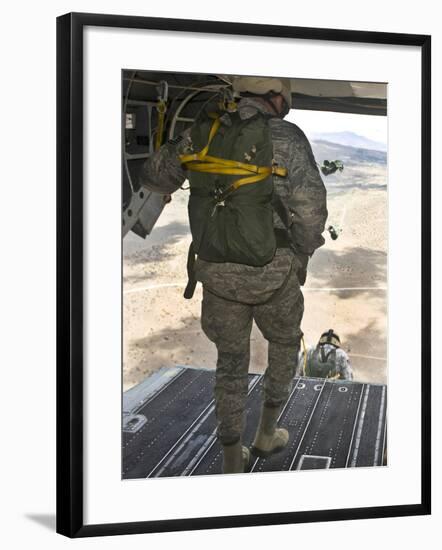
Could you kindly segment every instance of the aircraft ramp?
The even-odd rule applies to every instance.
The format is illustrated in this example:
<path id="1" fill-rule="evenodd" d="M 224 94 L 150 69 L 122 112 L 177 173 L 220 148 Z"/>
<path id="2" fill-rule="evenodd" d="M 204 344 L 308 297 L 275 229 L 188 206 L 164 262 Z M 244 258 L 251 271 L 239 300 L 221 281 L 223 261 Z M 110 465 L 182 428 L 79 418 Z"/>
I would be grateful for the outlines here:
<path id="1" fill-rule="evenodd" d="M 122 479 L 195 475 L 221 474 L 222 464 L 221 448 L 216 438 L 216 423 L 213 396 L 215 371 L 189 367 L 175 367 L 162 369 L 123 394 L 122 467 Z M 289 430 L 290 438 L 287 447 L 281 452 L 266 459 L 253 458 L 250 468 L 251 472 L 379 466 L 385 463 L 387 390 L 385 385 L 307 378 L 295 378 L 290 396 L 281 414 L 279 425 Z M 249 374 L 249 391 L 246 412 L 246 424 L 243 444 L 250 446 L 259 418 L 262 390 L 262 375 Z"/>

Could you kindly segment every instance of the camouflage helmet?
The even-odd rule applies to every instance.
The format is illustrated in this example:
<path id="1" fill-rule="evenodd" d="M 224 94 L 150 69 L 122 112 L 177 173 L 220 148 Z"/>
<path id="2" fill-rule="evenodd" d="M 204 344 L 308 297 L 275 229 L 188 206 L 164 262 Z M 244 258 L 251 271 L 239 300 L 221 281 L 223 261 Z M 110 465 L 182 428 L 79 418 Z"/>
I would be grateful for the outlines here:
<path id="1" fill-rule="evenodd" d="M 246 92 L 258 95 L 264 95 L 272 92 L 283 95 L 289 109 L 291 108 L 291 88 L 290 79 L 285 78 L 259 77 L 237 76 L 233 78 L 232 85 L 234 92 Z"/>
<path id="2" fill-rule="evenodd" d="M 340 347 L 340 339 L 337 333 L 335 333 L 333 329 L 329 329 L 328 331 L 323 333 L 320 338 L 319 341 L 319 345 L 330 344 L 336 347 Z"/>

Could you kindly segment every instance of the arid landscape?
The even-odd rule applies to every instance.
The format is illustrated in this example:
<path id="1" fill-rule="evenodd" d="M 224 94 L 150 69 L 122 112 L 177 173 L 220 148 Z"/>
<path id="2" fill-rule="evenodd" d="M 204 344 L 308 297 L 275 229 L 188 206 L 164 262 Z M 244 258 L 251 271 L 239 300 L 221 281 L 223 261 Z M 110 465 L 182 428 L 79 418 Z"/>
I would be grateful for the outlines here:
<path id="1" fill-rule="evenodd" d="M 343 348 L 348 352 L 357 381 L 387 384 L 387 229 L 387 168 L 385 152 L 351 147 L 317 139 L 312 144 L 317 162 L 339 159 L 344 163 L 344 171 L 324 178 L 328 193 L 329 226 L 333 226 L 339 235 L 335 241 L 325 232 L 326 243 L 314 255 L 310 262 L 307 280 L 304 288 L 305 310 L 302 328 L 307 346 L 316 344 L 322 331 L 332 328 L 340 335 Z M 123 389 L 127 390 L 163 366 L 190 365 L 196 367 L 215 368 L 216 352 L 214 345 L 205 337 L 200 326 L 201 289 L 199 285 L 192 300 L 185 300 L 182 295 L 187 278 L 186 269 L 187 250 L 191 239 L 187 217 L 187 191 L 179 190 L 164 210 L 151 234 L 144 240 L 132 233 L 125 236 L 123 248 Z M 266 367 L 266 343 L 255 326 L 252 333 L 252 349 L 250 372 L 263 372 Z"/>

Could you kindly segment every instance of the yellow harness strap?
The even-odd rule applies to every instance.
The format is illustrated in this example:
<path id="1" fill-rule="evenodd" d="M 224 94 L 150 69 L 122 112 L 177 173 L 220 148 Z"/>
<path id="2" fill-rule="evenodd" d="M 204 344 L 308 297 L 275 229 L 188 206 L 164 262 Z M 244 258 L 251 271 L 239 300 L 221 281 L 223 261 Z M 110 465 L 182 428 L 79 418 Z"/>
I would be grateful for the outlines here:
<path id="1" fill-rule="evenodd" d="M 211 143 L 221 124 L 220 118 L 216 118 L 210 130 L 207 144 L 199 153 L 184 155 L 180 155 L 180 160 L 185 169 L 198 172 L 223 175 L 236 175 L 247 176 L 234 181 L 225 193 L 233 191 L 244 185 L 257 182 L 266 179 L 269 175 L 274 174 L 283 177 L 287 176 L 287 169 L 274 166 L 269 167 L 265 166 L 259 166 L 228 159 L 207 155 Z"/>
<path id="2" fill-rule="evenodd" d="M 303 367 L 303 372 L 304 376 L 306 376 L 307 360 L 307 351 L 304 338 L 302 335 L 301 340 L 304 354 Z"/>

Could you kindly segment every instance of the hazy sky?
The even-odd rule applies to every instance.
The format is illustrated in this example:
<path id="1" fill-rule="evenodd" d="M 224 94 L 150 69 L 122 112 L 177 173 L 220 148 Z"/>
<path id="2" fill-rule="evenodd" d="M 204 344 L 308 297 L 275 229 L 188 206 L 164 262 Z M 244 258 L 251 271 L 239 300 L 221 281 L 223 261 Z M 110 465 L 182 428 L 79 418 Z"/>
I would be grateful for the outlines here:
<path id="1" fill-rule="evenodd" d="M 378 142 L 385 144 L 387 143 L 387 116 L 360 115 L 320 111 L 298 110 L 292 109 L 285 119 L 293 122 L 299 126 L 310 139 L 312 134 L 347 131 L 352 132 Z"/>

